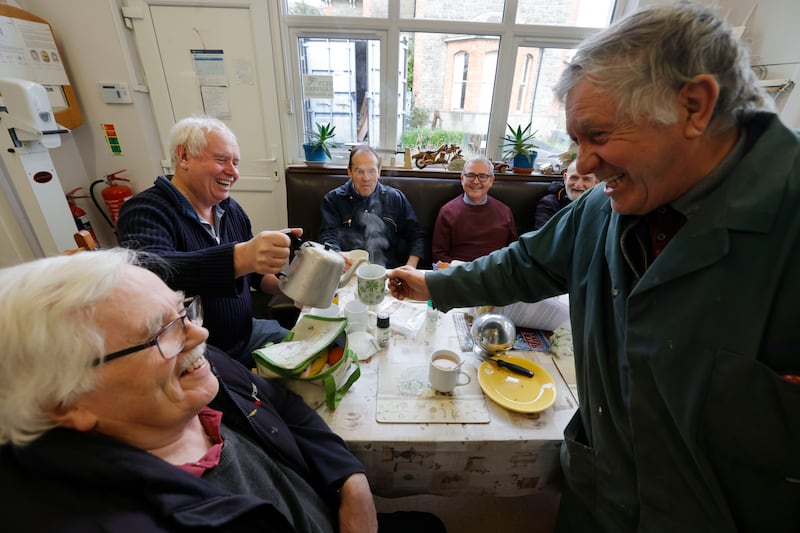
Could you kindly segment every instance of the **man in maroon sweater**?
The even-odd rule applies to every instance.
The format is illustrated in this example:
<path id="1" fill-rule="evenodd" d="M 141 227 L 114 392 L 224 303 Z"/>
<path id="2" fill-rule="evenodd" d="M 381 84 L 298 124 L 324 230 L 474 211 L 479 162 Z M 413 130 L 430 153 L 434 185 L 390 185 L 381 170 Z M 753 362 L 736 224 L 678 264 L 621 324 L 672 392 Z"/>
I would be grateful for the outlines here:
<path id="1" fill-rule="evenodd" d="M 493 165 L 486 157 L 476 157 L 467 161 L 461 175 L 461 182 L 464 193 L 445 204 L 438 213 L 433 234 L 432 250 L 433 260 L 448 263 L 453 260 L 470 261 L 503 247 L 517 239 L 516 225 L 510 208 L 498 200 L 487 194 L 494 183 Z"/>

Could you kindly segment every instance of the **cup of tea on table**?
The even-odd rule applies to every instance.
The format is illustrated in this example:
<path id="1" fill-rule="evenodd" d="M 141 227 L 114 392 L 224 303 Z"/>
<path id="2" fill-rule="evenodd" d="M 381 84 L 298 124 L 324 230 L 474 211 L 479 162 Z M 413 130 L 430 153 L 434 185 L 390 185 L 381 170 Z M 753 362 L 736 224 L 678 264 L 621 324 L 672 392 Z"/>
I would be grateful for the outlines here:
<path id="1" fill-rule="evenodd" d="M 431 356 L 429 367 L 429 380 L 432 388 L 441 393 L 450 393 L 458 386 L 468 385 L 471 381 L 470 376 L 460 368 L 463 362 L 461 356 L 457 353 L 451 350 L 445 349 L 441 349 L 433 352 Z"/>

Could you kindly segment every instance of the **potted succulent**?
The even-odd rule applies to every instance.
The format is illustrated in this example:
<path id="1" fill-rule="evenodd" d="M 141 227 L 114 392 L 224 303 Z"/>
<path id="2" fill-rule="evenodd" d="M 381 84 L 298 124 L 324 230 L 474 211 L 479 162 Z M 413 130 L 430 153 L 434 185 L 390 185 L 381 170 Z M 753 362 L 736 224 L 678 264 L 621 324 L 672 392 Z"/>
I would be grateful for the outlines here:
<path id="1" fill-rule="evenodd" d="M 509 132 L 503 137 L 501 146 L 503 159 L 509 162 L 512 168 L 513 172 L 527 174 L 532 172 L 534 162 L 538 154 L 536 150 L 537 146 L 532 141 L 535 137 L 536 131 L 531 132 L 531 125 L 530 121 L 524 129 L 520 124 L 515 128 L 508 124 L 507 125 Z"/>
<path id="2" fill-rule="evenodd" d="M 308 132 L 309 141 L 303 145 L 306 162 L 323 162 L 329 160 L 331 157 L 330 149 L 336 147 L 336 143 L 331 142 L 335 135 L 335 126 L 331 126 L 330 123 L 323 124 L 315 123 L 316 129 L 312 131 Z"/>

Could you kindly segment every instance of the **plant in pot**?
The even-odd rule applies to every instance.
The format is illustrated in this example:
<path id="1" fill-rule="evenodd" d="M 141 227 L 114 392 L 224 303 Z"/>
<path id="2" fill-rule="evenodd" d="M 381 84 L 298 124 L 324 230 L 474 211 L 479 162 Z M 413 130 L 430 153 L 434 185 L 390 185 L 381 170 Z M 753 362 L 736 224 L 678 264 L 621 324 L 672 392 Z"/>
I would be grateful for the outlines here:
<path id="1" fill-rule="evenodd" d="M 537 145 L 532 142 L 538 130 L 531 132 L 531 125 L 530 121 L 524 129 L 520 124 L 515 128 L 508 124 L 507 125 L 509 131 L 502 139 L 501 149 L 503 150 L 502 156 L 503 160 L 508 161 L 514 173 L 531 174 L 535 160 L 538 154 L 536 150 Z"/>
<path id="2" fill-rule="evenodd" d="M 323 124 L 315 123 L 316 129 L 307 133 L 309 141 L 303 145 L 306 162 L 323 162 L 329 160 L 331 157 L 330 149 L 336 147 L 336 143 L 331 142 L 335 135 L 335 126 L 331 126 L 330 123 Z"/>

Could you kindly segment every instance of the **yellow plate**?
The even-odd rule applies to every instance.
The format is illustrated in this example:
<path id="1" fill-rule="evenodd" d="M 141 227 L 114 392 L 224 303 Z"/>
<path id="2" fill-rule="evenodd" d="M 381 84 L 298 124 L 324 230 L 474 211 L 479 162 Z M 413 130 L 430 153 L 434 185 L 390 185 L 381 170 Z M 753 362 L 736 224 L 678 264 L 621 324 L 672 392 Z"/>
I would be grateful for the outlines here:
<path id="1" fill-rule="evenodd" d="M 532 413 L 539 412 L 551 406 L 556 398 L 556 385 L 550 374 L 539 365 L 519 356 L 505 355 L 493 357 L 495 359 L 503 359 L 509 362 L 522 366 L 534 372 L 534 377 L 530 378 L 512 372 L 489 361 L 484 361 L 478 369 L 478 377 L 480 385 L 486 395 L 496 403 L 510 410 L 523 413 Z"/>

